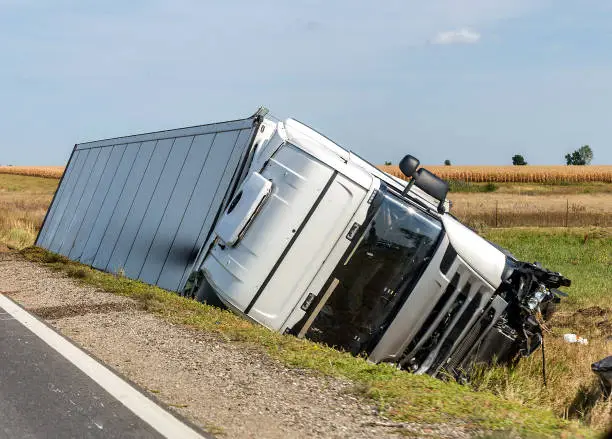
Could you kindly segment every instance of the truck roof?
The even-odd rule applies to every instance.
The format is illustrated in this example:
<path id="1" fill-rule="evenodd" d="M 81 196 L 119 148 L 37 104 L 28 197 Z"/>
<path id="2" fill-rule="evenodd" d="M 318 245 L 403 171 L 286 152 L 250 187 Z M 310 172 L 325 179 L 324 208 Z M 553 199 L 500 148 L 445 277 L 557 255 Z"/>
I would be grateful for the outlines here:
<path id="1" fill-rule="evenodd" d="M 372 164 L 355 153 L 342 147 L 324 135 L 314 129 L 303 123 L 294 119 L 290 118 L 282 122 L 290 138 L 301 146 L 308 146 L 303 144 L 304 138 L 298 134 L 305 135 L 313 141 L 317 143 L 320 148 L 319 151 L 324 154 L 323 150 L 327 150 L 328 154 L 340 159 L 346 164 L 366 172 L 369 175 L 377 178 L 401 193 L 407 186 L 408 182 L 384 172 Z M 413 185 L 410 190 L 410 195 L 416 198 L 421 202 L 426 204 L 429 209 L 436 211 L 439 202 L 417 187 Z M 449 206 L 447 200 L 447 211 Z"/>

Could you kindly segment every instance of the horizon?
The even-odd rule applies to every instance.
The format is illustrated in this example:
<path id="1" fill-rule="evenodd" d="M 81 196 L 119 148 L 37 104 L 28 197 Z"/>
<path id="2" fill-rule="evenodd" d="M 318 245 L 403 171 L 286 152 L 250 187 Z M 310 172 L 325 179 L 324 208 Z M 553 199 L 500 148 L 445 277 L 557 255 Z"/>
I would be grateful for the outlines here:
<path id="1" fill-rule="evenodd" d="M 493 4 L 484 0 L 438 0 L 430 3 L 390 1 L 383 6 L 343 0 L 332 4 L 316 0 L 301 5 L 268 0 L 259 3 L 207 4 L 191 0 L 93 4 L 65 0 L 52 4 L 7 1 L 0 3 L 0 51 L 5 67 L 0 74 L 3 86 L 2 116 L 4 133 L 0 155 L 0 163 L 18 166 L 64 166 L 75 143 L 247 117 L 263 104 L 276 116 L 297 118 L 373 163 L 397 162 L 408 152 L 431 166 L 441 166 L 446 158 L 456 166 L 511 165 L 511 156 L 521 154 L 530 165 L 565 165 L 564 156 L 588 143 L 594 152 L 592 165 L 612 165 L 612 140 L 607 121 L 612 94 L 612 60 L 607 55 L 612 36 L 608 29 L 612 14 L 612 4 L 599 0 L 578 4 L 565 0 L 501 0 Z"/>

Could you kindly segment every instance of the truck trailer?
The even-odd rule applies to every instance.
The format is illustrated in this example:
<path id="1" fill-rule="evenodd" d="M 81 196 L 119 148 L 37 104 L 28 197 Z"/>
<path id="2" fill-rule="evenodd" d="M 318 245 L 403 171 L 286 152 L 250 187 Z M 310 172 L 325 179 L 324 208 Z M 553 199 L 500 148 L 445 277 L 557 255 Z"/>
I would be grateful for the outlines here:
<path id="1" fill-rule="evenodd" d="M 399 163 L 406 180 L 391 176 L 296 119 L 278 120 L 262 108 L 251 117 L 240 120 L 76 144 L 35 244 L 103 271 L 119 273 L 203 302 L 222 306 L 269 329 L 327 344 L 377 362 L 390 362 L 415 373 L 465 378 L 475 363 L 508 363 L 534 352 L 542 343 L 541 323 L 564 294 L 558 288 L 571 285 L 568 279 L 535 263 L 521 262 L 506 250 L 484 239 L 451 215 L 447 183 L 420 166 L 417 159 L 407 154 Z"/>

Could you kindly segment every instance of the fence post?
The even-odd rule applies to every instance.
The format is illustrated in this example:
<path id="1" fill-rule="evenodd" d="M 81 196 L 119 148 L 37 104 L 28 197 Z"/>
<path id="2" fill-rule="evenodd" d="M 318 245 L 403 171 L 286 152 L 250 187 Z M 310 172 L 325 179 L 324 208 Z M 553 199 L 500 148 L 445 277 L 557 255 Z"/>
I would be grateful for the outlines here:
<path id="1" fill-rule="evenodd" d="M 495 211 L 495 226 L 497 229 L 498 225 L 498 200 L 496 200 Z"/>
<path id="2" fill-rule="evenodd" d="M 566 210 L 565 223 L 565 227 L 568 228 L 569 209 L 569 199 L 566 199 Z"/>

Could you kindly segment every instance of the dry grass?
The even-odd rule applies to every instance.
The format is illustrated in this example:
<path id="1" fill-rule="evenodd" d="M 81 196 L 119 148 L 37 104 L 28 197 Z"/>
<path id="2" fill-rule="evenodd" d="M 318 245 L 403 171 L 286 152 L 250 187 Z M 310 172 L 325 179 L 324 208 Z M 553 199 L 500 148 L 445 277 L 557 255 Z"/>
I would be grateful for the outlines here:
<path id="1" fill-rule="evenodd" d="M 0 174 L 7 174 L 29 176 L 48 178 L 60 178 L 64 171 L 64 166 L 0 166 Z"/>
<path id="2" fill-rule="evenodd" d="M 610 343 L 600 339 L 593 339 L 587 346 L 565 343 L 561 337 L 547 337 L 545 342 L 546 356 L 546 370 L 547 386 L 543 387 L 541 352 L 521 361 L 515 369 L 500 367 L 481 369 L 479 377 L 471 384 L 474 389 L 491 391 L 506 400 L 529 406 L 540 406 L 552 408 L 557 415 L 566 419 L 578 419 L 593 428 L 600 431 L 610 426 L 612 419 L 612 400 L 605 401 L 602 397 L 600 385 L 590 370 L 593 359 L 601 359 L 608 355 Z"/>
<path id="3" fill-rule="evenodd" d="M 20 249 L 32 245 L 41 226 L 47 209 L 58 182 L 53 179 L 33 177 L 27 177 L 16 175 L 0 175 L 0 243 L 11 248 Z"/>
<path id="4" fill-rule="evenodd" d="M 509 227 L 524 226 L 547 227 L 580 227 L 589 226 L 612 227 L 612 193 L 604 191 L 593 193 L 552 193 L 544 194 L 538 192 L 534 195 L 524 193 L 498 190 L 499 192 L 484 193 L 470 192 L 450 193 L 449 198 L 453 204 L 451 212 L 462 221 L 475 228 L 490 227 Z"/>
<path id="5" fill-rule="evenodd" d="M 612 165 L 592 166 L 556 166 L 551 166 L 424 166 L 429 170 L 445 180 L 457 180 L 469 182 L 519 182 L 523 183 L 598 182 L 612 183 Z M 397 166 L 384 166 L 378 166 L 382 170 L 400 178 L 405 178 Z"/>

